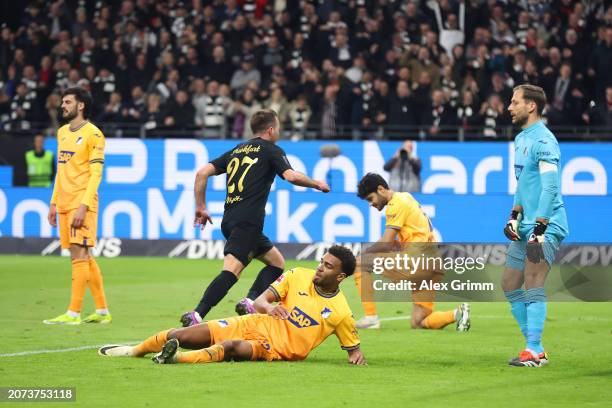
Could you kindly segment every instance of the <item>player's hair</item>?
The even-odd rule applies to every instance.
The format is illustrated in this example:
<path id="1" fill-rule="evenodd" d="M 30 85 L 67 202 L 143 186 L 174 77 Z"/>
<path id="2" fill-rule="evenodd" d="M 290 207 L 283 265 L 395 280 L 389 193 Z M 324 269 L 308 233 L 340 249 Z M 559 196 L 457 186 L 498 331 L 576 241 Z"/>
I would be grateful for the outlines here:
<path id="1" fill-rule="evenodd" d="M 378 186 L 382 186 L 386 189 L 390 189 L 387 183 L 383 177 L 376 173 L 368 173 L 358 182 L 358 198 L 365 199 L 370 193 L 377 192 Z"/>
<path id="2" fill-rule="evenodd" d="M 91 94 L 86 90 L 78 86 L 76 87 L 67 88 L 62 94 L 62 98 L 68 95 L 74 95 L 76 101 L 84 103 L 83 116 L 86 119 L 88 119 L 91 112 L 91 109 L 93 102 Z"/>
<path id="3" fill-rule="evenodd" d="M 253 134 L 258 134 L 266 130 L 271 127 L 275 126 L 278 119 L 277 113 L 273 110 L 269 109 L 263 109 L 265 110 L 260 110 L 255 113 L 250 120 L 250 124 Z"/>
<path id="4" fill-rule="evenodd" d="M 527 84 L 522 84 L 514 87 L 513 91 L 515 92 L 519 90 L 523 90 L 523 99 L 534 102 L 536 104 L 538 116 L 541 116 L 545 107 L 547 99 L 544 90 L 540 87 L 535 85 Z"/>
<path id="5" fill-rule="evenodd" d="M 351 276 L 354 272 L 356 267 L 356 259 L 354 255 L 351 250 L 343 246 L 338 245 L 334 245 L 328 248 L 327 252 L 337 258 L 341 261 L 341 269 L 347 276 Z"/>

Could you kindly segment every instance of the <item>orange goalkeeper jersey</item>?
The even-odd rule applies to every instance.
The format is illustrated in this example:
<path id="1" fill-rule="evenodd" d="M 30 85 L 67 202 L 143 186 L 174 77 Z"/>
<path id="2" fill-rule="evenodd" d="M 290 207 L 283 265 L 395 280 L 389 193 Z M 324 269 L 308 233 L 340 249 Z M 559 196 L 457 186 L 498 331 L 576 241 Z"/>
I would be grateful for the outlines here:
<path id="1" fill-rule="evenodd" d="M 268 333 L 271 346 L 279 355 L 288 360 L 301 360 L 306 358 L 310 351 L 316 347 L 330 335 L 335 334 L 339 341 L 342 349 L 349 350 L 358 348 L 360 343 L 353 316 L 343 293 L 339 290 L 334 294 L 321 294 L 312 282 L 316 270 L 298 267 L 290 270 L 281 275 L 269 288 L 276 296 L 279 301 L 290 312 L 290 317 L 286 320 L 269 319 Z"/>
<path id="2" fill-rule="evenodd" d="M 386 210 L 386 228 L 398 229 L 398 239 L 400 243 L 421 242 L 434 242 L 435 238 L 433 232 L 433 227 L 429 219 L 416 200 L 410 193 L 404 192 L 394 192 L 390 201 L 388 202 Z"/>
<path id="3" fill-rule="evenodd" d="M 97 191 L 101 180 L 104 161 L 105 138 L 101 131 L 91 122 L 87 122 L 72 132 L 68 124 L 63 126 L 58 130 L 57 171 L 51 203 L 56 204 L 58 212 L 66 212 L 79 207 L 81 203 L 87 205 L 89 211 L 98 212 L 98 195 Z"/>

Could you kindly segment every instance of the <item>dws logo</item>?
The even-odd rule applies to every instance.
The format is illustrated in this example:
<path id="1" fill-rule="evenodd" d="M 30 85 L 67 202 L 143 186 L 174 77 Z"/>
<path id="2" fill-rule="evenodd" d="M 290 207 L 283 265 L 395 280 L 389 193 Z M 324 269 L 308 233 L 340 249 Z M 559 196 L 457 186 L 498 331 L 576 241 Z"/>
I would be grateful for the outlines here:
<path id="1" fill-rule="evenodd" d="M 319 323 L 300 309 L 298 307 L 294 306 L 290 313 L 288 320 L 294 325 L 299 328 L 305 328 L 313 326 L 319 325 Z"/>

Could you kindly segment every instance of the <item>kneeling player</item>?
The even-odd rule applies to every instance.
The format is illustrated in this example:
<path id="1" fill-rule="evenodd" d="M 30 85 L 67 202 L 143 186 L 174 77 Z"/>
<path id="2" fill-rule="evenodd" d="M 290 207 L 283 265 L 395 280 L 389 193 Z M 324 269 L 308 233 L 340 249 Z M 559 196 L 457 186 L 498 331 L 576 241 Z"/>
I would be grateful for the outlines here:
<path id="1" fill-rule="evenodd" d="M 360 181 L 358 187 L 358 196 L 368 201 L 370 205 L 381 212 L 386 206 L 386 227 L 383 235 L 378 242 L 384 245 L 395 243 L 404 244 L 412 243 L 419 244 L 434 243 L 433 227 L 430 221 L 411 194 L 404 192 L 393 192 L 381 175 L 373 173 L 367 173 Z M 470 327 L 469 305 L 464 303 L 454 310 L 434 312 L 433 292 L 413 292 L 412 328 L 435 329 L 441 329 L 454 322 L 458 331 L 467 331 Z M 375 303 L 370 301 L 361 301 L 366 315 L 356 323 L 358 328 L 378 329 L 380 325 Z M 355 280 L 359 293 L 363 298 L 362 285 L 362 274 L 367 271 L 358 271 L 355 275 Z M 439 275 L 432 272 L 431 276 L 422 276 L 435 282 L 439 279 Z"/>
<path id="2" fill-rule="evenodd" d="M 349 249 L 339 246 L 331 246 L 323 257 L 317 269 L 295 268 L 281 275 L 253 304 L 259 313 L 210 321 L 185 328 L 165 330 L 135 346 L 108 345 L 100 348 L 99 354 L 107 356 L 141 357 L 149 353 L 157 353 L 153 358 L 154 362 L 162 364 L 175 363 L 202 363 L 226 361 L 263 360 L 302 360 L 332 333 L 337 336 L 343 349 L 348 351 L 349 364 L 365 364 L 365 359 L 360 349 L 359 339 L 352 313 L 344 296 L 339 289 L 339 284 L 354 272 L 356 263 L 355 258 Z M 179 345 L 195 351 L 178 352 Z"/>

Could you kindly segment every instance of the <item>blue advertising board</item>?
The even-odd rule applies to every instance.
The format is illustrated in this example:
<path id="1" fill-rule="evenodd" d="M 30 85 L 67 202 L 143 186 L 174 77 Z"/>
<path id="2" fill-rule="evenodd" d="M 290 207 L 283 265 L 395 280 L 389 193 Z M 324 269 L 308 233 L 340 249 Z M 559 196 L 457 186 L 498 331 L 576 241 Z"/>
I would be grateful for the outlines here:
<path id="1" fill-rule="evenodd" d="M 214 217 L 214 225 L 202 231 L 193 228 L 193 182 L 196 169 L 234 146 L 236 141 L 204 141 L 193 139 L 142 140 L 138 139 L 107 139 L 105 166 L 100 192 L 99 236 L 129 238 L 221 239 L 220 225 L 224 200 L 225 176 L 215 177 L 209 185 L 208 206 Z M 379 238 L 384 226 L 384 216 L 356 197 L 357 180 L 370 170 L 388 176 L 382 167 L 398 148 L 400 143 L 365 141 L 361 142 L 336 142 L 342 154 L 333 160 L 320 157 L 319 150 L 327 142 L 280 142 L 293 167 L 314 178 L 331 180 L 332 193 L 326 194 L 291 185 L 277 177 L 268 201 L 265 233 L 275 242 L 350 242 L 371 241 Z M 502 228 L 512 203 L 512 195 L 516 186 L 513 170 L 514 143 L 498 142 L 463 143 L 443 142 L 418 142 L 415 153 L 423 160 L 422 193 L 415 195 L 431 218 L 439 237 L 446 242 L 504 242 Z M 612 223 L 612 203 L 610 174 L 612 170 L 612 144 L 562 143 L 561 190 L 563 191 L 571 232 L 568 242 L 609 242 Z M 0 191 L 0 236 L 54 236 L 58 233 L 45 222 L 51 189 L 2 187 Z M 55 140 L 48 140 L 46 148 L 56 151 Z"/>

